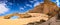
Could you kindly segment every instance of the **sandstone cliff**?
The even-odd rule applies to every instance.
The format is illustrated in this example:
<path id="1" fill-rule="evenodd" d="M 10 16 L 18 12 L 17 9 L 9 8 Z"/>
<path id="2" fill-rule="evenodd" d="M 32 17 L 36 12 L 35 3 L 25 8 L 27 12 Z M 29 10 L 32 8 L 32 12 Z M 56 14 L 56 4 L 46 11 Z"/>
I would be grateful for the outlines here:
<path id="1" fill-rule="evenodd" d="M 29 13 L 42 13 L 46 14 L 50 16 L 54 16 L 58 13 L 59 9 L 57 5 L 55 3 L 48 0 L 44 0 L 44 3 L 42 3 L 34 8 L 35 9 L 30 10 Z"/>

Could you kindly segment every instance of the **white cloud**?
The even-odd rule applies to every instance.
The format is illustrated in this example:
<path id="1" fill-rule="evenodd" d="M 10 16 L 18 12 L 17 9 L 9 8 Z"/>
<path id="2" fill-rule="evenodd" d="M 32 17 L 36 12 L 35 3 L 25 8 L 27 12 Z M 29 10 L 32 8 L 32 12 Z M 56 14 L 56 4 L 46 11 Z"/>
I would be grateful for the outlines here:
<path id="1" fill-rule="evenodd" d="M 39 0 L 35 0 L 33 1 L 37 1 Z"/>
<path id="2" fill-rule="evenodd" d="M 40 4 L 40 2 L 36 2 L 34 5 L 34 7 Z"/>
<path id="3" fill-rule="evenodd" d="M 26 4 L 26 6 L 32 7 L 32 5 L 30 4 Z"/>
<path id="4" fill-rule="evenodd" d="M 23 7 L 26 8 L 26 6 Z"/>
<path id="5" fill-rule="evenodd" d="M 59 0 L 56 0 L 57 6 L 59 6 L 60 4 Z"/>
<path id="6" fill-rule="evenodd" d="M 0 14 L 4 14 L 4 13 L 9 11 L 9 9 L 5 7 L 6 4 L 5 3 L 1 3 L 0 6 Z"/>
<path id="7" fill-rule="evenodd" d="M 34 1 L 29 1 L 32 3 L 34 3 Z"/>
<path id="8" fill-rule="evenodd" d="M 22 7 L 20 7 L 20 10 L 24 10 L 24 8 Z"/>
<path id="9" fill-rule="evenodd" d="M 9 5 L 13 5 L 13 4 L 9 2 Z"/>
<path id="10" fill-rule="evenodd" d="M 42 2 L 36 2 L 34 5 L 34 7 L 40 4 L 40 3 L 44 3 Z"/>

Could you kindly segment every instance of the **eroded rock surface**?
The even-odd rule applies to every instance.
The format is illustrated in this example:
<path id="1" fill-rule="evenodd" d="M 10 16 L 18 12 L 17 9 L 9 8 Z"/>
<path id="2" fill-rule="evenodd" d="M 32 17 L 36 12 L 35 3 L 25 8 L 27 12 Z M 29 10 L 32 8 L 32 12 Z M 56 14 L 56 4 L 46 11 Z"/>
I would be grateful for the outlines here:
<path id="1" fill-rule="evenodd" d="M 0 22 L 1 20 L 0 25 L 25 25 L 31 22 L 39 22 L 40 21 L 41 23 L 41 20 L 47 21 L 49 19 L 48 15 L 43 14 L 39 13 L 29 13 L 27 14 L 31 15 L 35 17 L 25 18 L 21 18 L 14 20 L 8 19 L 4 19 L 4 17 L 0 17 Z M 11 16 L 13 15 L 8 15 Z M 23 16 L 23 15 L 22 14 L 22 16 Z"/>
<path id="2" fill-rule="evenodd" d="M 42 3 L 34 8 L 35 9 L 30 10 L 29 13 L 42 13 L 46 14 L 50 16 L 54 16 L 58 13 L 59 9 L 59 7 L 54 3 L 48 0 L 44 0 L 44 3 Z"/>

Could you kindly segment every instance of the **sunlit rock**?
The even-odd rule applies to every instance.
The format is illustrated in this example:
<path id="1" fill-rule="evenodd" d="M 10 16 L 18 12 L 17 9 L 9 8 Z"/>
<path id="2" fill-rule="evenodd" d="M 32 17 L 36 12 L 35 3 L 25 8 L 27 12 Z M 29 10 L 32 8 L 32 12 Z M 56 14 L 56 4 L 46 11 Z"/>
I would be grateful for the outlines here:
<path id="1" fill-rule="evenodd" d="M 42 13 L 46 14 L 50 16 L 54 16 L 58 13 L 59 9 L 59 8 L 55 3 L 48 0 L 44 0 L 44 3 L 42 3 L 34 8 L 35 9 L 30 10 L 29 13 Z"/>
<path id="2" fill-rule="evenodd" d="M 39 13 L 26 13 L 29 14 L 27 15 L 26 14 L 21 15 L 17 14 L 12 14 L 5 16 L 0 17 L 0 21 L 1 21 L 0 25 L 25 25 L 31 22 L 37 22 L 41 20 L 43 20 L 47 21 L 49 19 L 48 15 L 43 14 Z M 10 19 L 11 17 L 9 16 L 15 16 L 13 15 L 17 16 L 21 17 L 17 19 L 16 20 L 12 20 Z M 29 17 L 28 15 L 30 15 L 32 16 L 30 17 Z M 25 16 L 28 16 L 26 17 L 25 19 Z M 21 18 L 22 15 L 23 17 Z M 6 20 L 6 18 L 7 18 L 7 19 Z"/>

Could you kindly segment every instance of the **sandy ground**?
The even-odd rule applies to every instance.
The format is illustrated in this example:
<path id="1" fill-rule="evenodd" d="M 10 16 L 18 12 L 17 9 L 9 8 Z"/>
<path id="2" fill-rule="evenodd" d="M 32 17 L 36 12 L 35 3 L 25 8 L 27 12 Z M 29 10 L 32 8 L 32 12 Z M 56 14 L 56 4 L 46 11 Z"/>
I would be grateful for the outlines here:
<path id="1" fill-rule="evenodd" d="M 44 16 L 46 15 L 40 15 L 39 17 L 35 17 L 27 18 L 22 18 L 13 20 L 9 19 L 5 19 L 2 17 L 0 17 L 0 25 L 24 25 L 30 23 L 28 22 L 32 22 L 41 21 L 39 20 L 43 19 L 47 21 L 48 20 L 47 16 L 48 18 L 47 14 L 45 18 Z"/>

